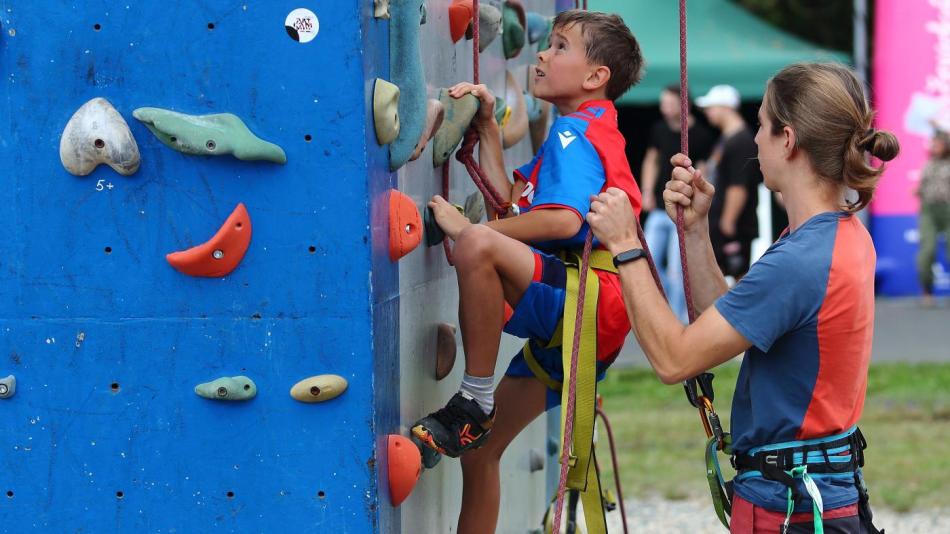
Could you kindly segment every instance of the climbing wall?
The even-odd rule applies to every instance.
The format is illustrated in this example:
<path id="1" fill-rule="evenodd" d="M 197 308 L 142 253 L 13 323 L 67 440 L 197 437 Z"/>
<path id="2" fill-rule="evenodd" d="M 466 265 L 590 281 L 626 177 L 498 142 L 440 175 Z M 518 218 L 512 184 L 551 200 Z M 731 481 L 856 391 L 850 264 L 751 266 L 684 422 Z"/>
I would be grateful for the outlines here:
<path id="1" fill-rule="evenodd" d="M 373 117 L 377 80 L 397 80 L 406 64 L 392 61 L 393 25 L 382 0 L 318 2 L 233 0 L 106 2 L 0 0 L 0 159 L 5 186 L 0 192 L 0 367 L 0 532 L 194 532 L 453 532 L 462 488 L 458 461 L 447 459 L 423 473 L 416 487 L 411 453 L 407 461 L 388 454 L 389 433 L 405 435 L 409 424 L 447 400 L 460 383 L 462 360 L 442 382 L 433 378 L 436 324 L 457 322 L 456 277 L 439 248 L 417 247 L 396 263 L 390 245 L 402 241 L 388 203 L 394 187 L 407 194 L 412 213 L 442 188 L 430 145 L 419 158 L 392 172 L 390 147 L 378 141 L 396 130 Z M 513 444 L 503 461 L 504 494 L 499 532 L 524 532 L 536 527 L 546 503 L 545 470 L 529 467 L 529 450 L 544 455 L 546 426 L 543 417 Z M 472 77 L 472 42 L 450 40 L 447 0 L 392 1 L 416 7 L 424 93 Z M 506 69 L 523 85 L 535 46 L 506 61 L 499 35 L 481 56 L 482 79 L 499 95 L 516 101 L 506 82 Z M 450 200 L 460 203 L 475 189 L 459 164 L 452 162 Z M 527 137 L 505 152 L 511 168 L 533 156 Z M 553 1 L 528 0 L 526 10 L 553 15 Z M 503 341 L 500 372 L 519 344 L 508 337 Z M 290 397 L 294 385 L 303 399 L 328 398 L 325 403 L 305 403 Z M 314 384 L 298 382 L 319 375 L 336 375 Z M 403 132 L 413 128 L 412 116 L 402 115 Z M 392 504 L 413 489 L 400 508 Z M 403 99 L 414 92 L 403 84 Z"/>
<path id="2" fill-rule="evenodd" d="M 0 0 L 0 221 L 0 377 L 16 376 L 16 394 L 0 401 L 0 532 L 390 532 L 399 527 L 380 476 L 382 435 L 397 428 L 397 269 L 387 256 L 384 192 L 395 183 L 385 168 L 386 150 L 375 145 L 370 101 L 373 77 L 386 76 L 387 27 L 373 17 L 372 2 L 352 0 L 327 2 L 212 0 L 197 2 L 145 0 L 133 2 Z M 191 114 L 234 113 L 258 136 L 283 147 L 287 164 L 183 154 L 161 143 L 131 112 L 144 105 Z M 67 173 L 59 159 L 60 137 L 73 112 L 95 96 L 107 99 L 128 123 L 141 155 L 140 169 L 125 177 L 103 165 L 83 178 Z M 254 233 L 242 262 L 229 275 L 198 279 L 171 268 L 164 255 L 198 245 L 212 237 L 238 203 L 245 203 Z M 290 386 L 307 377 L 329 372 L 349 380 L 348 391 L 325 404 L 304 404 L 289 397 Z M 209 400 L 194 394 L 197 383 L 243 374 L 255 382 L 258 396 L 244 403 Z M 317 17 L 287 16 L 301 6 Z M 230 133 L 218 134 L 216 148 L 223 148 Z"/>
<path id="3" fill-rule="evenodd" d="M 439 382 L 434 378 L 437 323 L 458 324 L 458 294 L 455 270 L 447 264 L 441 245 L 427 248 L 424 244 L 399 262 L 400 309 L 400 421 L 403 431 L 420 417 L 441 406 L 458 390 L 464 366 L 460 334 L 456 335 L 458 346 L 458 360 L 451 374 Z M 502 460 L 502 504 L 498 527 L 499 533 L 526 533 L 538 527 L 547 502 L 544 470 L 532 472 L 529 465 L 529 451 L 533 449 L 544 457 L 546 453 L 546 419 L 540 416 L 509 448 Z M 433 469 L 424 471 L 414 492 L 401 507 L 402 533 L 454 532 L 461 503 L 461 471 L 457 460 L 445 458 Z M 424 73 L 429 92 L 463 81 L 472 81 L 472 41 L 462 40 L 453 44 L 449 32 L 448 10 L 451 0 L 428 0 L 427 21 L 421 32 Z M 536 46 L 527 43 L 519 56 L 506 61 L 503 52 L 503 39 L 500 35 L 480 55 L 480 79 L 498 96 L 506 97 L 506 69 L 511 71 L 517 84 L 524 87 L 526 69 L 535 59 Z M 398 170 L 399 189 L 411 195 L 421 210 L 432 195 L 442 194 L 440 169 L 432 166 L 431 143 L 421 157 Z M 450 201 L 459 205 L 476 189 L 463 166 L 452 157 Z M 530 160 L 533 155 L 530 138 L 526 137 L 504 152 L 508 171 Z M 520 347 L 520 341 L 506 335 L 502 341 L 496 376 L 500 379 L 510 359 Z M 554 2 L 550 0 L 526 0 L 524 9 L 547 15 L 554 14 Z M 500 2 L 482 2 L 499 7 Z"/>

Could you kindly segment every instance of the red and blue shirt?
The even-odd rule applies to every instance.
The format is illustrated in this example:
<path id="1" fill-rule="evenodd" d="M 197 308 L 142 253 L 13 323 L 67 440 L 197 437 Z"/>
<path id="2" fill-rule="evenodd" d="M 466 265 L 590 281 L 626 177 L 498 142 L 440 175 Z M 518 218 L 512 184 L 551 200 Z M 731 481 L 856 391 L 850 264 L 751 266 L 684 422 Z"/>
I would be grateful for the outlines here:
<path id="1" fill-rule="evenodd" d="M 812 217 L 793 232 L 784 234 L 750 269 L 746 277 L 714 304 L 722 316 L 753 345 L 743 359 L 733 402 L 731 422 L 734 449 L 738 454 L 766 445 L 825 437 L 845 432 L 858 423 L 864 403 L 873 334 L 875 250 L 869 233 L 855 216 L 840 212 L 827 212 Z M 786 510 L 786 486 L 757 477 L 735 480 L 735 492 L 752 504 L 779 511 Z M 851 472 L 838 475 L 814 475 L 827 510 L 852 504 L 858 499 Z M 811 501 L 805 497 L 796 510 L 810 511 Z"/>
<path id="2" fill-rule="evenodd" d="M 577 111 L 554 121 L 545 142 L 532 160 L 514 171 L 514 178 L 525 183 L 525 188 L 518 204 L 520 211 L 525 212 L 537 209 L 569 209 L 584 222 L 578 233 L 569 239 L 532 243 L 534 247 L 546 252 L 581 248 L 589 231 L 586 217 L 590 207 L 590 197 L 610 187 L 620 188 L 627 193 L 635 212 L 639 215 L 641 207 L 641 195 L 630 168 L 625 152 L 626 141 L 618 129 L 616 108 L 610 100 L 592 100 L 581 105 Z M 629 331 L 629 323 L 623 301 L 620 281 L 616 274 L 596 270 L 600 283 L 600 294 L 597 313 L 598 341 L 597 357 L 600 362 L 610 363 L 615 359 Z"/>
<path id="3" fill-rule="evenodd" d="M 556 208 L 569 209 L 585 222 L 576 235 L 568 239 L 532 244 L 541 250 L 552 251 L 583 246 L 589 228 L 585 221 L 590 205 L 590 197 L 610 187 L 620 188 L 627 193 L 636 213 L 640 212 L 641 196 L 625 155 L 625 140 L 617 126 L 617 111 L 610 100 L 595 100 L 586 102 L 575 112 L 554 121 L 544 144 L 532 160 L 514 171 L 514 178 L 527 183 L 518 204 L 521 213 L 535 209 Z"/>

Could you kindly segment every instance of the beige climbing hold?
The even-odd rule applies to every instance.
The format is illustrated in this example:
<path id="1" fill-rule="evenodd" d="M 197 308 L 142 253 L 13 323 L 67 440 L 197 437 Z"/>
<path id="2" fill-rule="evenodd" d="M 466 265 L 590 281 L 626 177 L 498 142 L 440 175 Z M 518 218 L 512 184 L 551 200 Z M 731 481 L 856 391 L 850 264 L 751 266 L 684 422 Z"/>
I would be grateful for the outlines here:
<path id="1" fill-rule="evenodd" d="M 457 347 L 455 338 L 456 330 L 456 326 L 445 323 L 440 323 L 437 327 L 436 356 L 435 375 L 436 380 L 441 380 L 450 374 L 454 366 L 456 358 Z"/>
<path id="2" fill-rule="evenodd" d="M 507 122 L 502 128 L 502 138 L 504 150 L 515 145 L 523 139 L 528 132 L 529 124 L 525 99 L 522 89 L 517 83 L 511 71 L 507 71 L 506 76 L 506 95 L 505 100 L 509 103 L 509 107 L 511 114 Z"/>
<path id="3" fill-rule="evenodd" d="M 413 161 L 418 159 L 421 155 L 429 141 L 442 124 L 445 112 L 443 104 L 439 100 L 433 99 L 429 99 L 427 103 L 425 127 L 413 153 L 408 160 Z"/>
<path id="4" fill-rule="evenodd" d="M 399 88 L 394 84 L 385 80 L 377 78 L 374 87 L 373 105 L 374 123 L 377 140 L 380 145 L 389 144 L 397 138 L 400 130 L 400 125 L 398 111 L 400 92 Z"/>
<path id="5" fill-rule="evenodd" d="M 81 106 L 72 116 L 65 127 L 60 140 L 60 159 L 67 171 L 76 176 L 87 176 L 100 164 L 106 164 L 120 174 L 126 176 L 132 175 L 138 170 L 140 163 L 140 154 L 135 140 L 126 122 L 119 112 L 104 98 L 94 98 Z"/>
<path id="6" fill-rule="evenodd" d="M 390 18 L 389 5 L 389 0 L 374 0 L 374 18 L 388 19 Z"/>
<path id="7" fill-rule="evenodd" d="M 327 374 L 310 377 L 300 381 L 293 386 L 290 391 L 290 395 L 295 399 L 301 402 L 310 403 L 322 402 L 330 400 L 339 396 L 347 389 L 348 383 L 346 379 L 337 375 Z"/>

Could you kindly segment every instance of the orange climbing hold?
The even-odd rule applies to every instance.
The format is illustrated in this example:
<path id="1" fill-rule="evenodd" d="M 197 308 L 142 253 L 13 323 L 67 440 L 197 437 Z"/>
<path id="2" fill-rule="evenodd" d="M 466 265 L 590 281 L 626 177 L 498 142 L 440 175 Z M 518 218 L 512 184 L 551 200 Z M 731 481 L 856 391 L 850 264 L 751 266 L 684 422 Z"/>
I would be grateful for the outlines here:
<path id="1" fill-rule="evenodd" d="M 449 7 L 449 19 L 451 39 L 454 43 L 459 41 L 465 34 L 467 29 L 473 20 L 474 10 L 472 0 L 454 0 Z"/>
<path id="2" fill-rule="evenodd" d="M 252 231 L 251 222 L 246 208 L 243 203 L 239 203 L 215 235 L 206 242 L 186 250 L 167 254 L 166 259 L 171 266 L 185 274 L 198 277 L 220 277 L 225 276 L 234 270 L 244 257 L 250 243 Z"/>
<path id="3" fill-rule="evenodd" d="M 392 434 L 388 435 L 388 474 L 391 504 L 398 507 L 411 493 L 422 471 L 422 462 L 419 448 L 409 439 L 401 435 Z"/>
<path id="4" fill-rule="evenodd" d="M 396 190 L 390 190 L 389 205 L 389 230 L 390 240 L 389 249 L 391 261 L 397 261 L 412 251 L 420 244 L 422 237 L 422 221 L 418 210 L 411 198 Z"/>

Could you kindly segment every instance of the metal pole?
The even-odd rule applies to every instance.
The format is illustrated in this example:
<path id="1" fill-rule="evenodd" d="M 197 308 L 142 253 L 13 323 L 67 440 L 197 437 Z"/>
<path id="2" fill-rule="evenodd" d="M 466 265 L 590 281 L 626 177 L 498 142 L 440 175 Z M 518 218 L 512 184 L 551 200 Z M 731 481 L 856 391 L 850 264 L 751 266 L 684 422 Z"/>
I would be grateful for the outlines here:
<path id="1" fill-rule="evenodd" d="M 854 16 L 853 17 L 853 46 L 854 66 L 857 74 L 862 83 L 868 84 L 868 56 L 867 25 L 867 0 L 854 0 L 853 5 Z"/>

